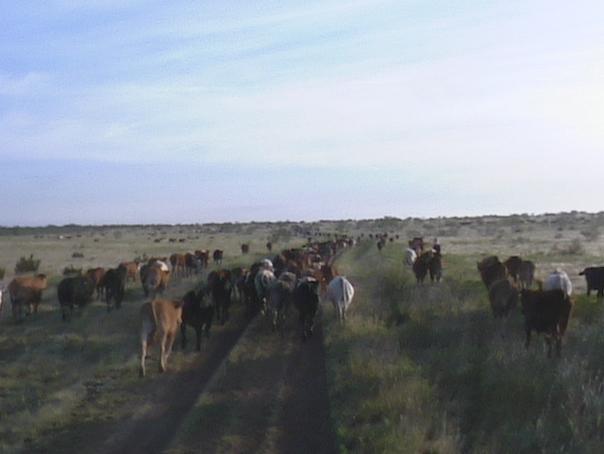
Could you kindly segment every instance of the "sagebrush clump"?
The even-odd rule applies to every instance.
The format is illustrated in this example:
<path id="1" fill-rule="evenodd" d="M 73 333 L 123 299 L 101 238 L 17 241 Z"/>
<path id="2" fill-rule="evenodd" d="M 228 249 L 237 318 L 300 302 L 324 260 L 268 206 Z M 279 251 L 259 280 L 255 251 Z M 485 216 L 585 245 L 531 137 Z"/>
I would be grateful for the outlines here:
<path id="1" fill-rule="evenodd" d="M 35 259 L 32 253 L 29 258 L 23 257 L 20 258 L 15 267 L 15 273 L 36 272 L 38 271 L 40 264 L 40 259 Z"/>

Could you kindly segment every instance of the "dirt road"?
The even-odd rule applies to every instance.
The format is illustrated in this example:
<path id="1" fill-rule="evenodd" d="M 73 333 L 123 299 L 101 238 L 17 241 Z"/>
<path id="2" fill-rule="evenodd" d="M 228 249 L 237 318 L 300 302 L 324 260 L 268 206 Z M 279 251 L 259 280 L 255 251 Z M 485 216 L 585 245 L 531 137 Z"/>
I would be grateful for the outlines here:
<path id="1" fill-rule="evenodd" d="M 173 369 L 164 375 L 152 374 L 142 380 L 133 377 L 126 389 L 119 390 L 120 394 L 130 393 L 124 401 L 110 402 L 118 416 L 108 421 L 88 417 L 73 424 L 67 432 L 56 434 L 51 444 L 31 450 L 40 452 L 140 453 L 236 452 L 335 453 L 335 441 L 330 422 L 323 343 L 321 325 L 317 326 L 314 337 L 306 343 L 301 342 L 294 313 L 290 313 L 287 333 L 282 337 L 270 330 L 267 320 L 260 316 L 248 323 L 242 314 L 237 315 L 223 327 L 216 327 L 212 337 L 200 354 L 189 350 L 185 355 L 198 355 L 195 360 L 179 371 Z M 150 360 L 153 369 L 157 358 Z M 94 396 L 104 392 L 102 386 Z"/>

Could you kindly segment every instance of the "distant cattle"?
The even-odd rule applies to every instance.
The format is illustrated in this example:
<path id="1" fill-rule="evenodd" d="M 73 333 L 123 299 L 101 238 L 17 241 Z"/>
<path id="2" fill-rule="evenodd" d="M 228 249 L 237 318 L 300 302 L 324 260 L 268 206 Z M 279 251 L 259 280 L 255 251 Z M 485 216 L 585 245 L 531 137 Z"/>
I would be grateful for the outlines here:
<path id="1" fill-rule="evenodd" d="M 327 297 L 329 301 L 331 301 L 334 306 L 336 312 L 337 318 L 339 322 L 344 322 L 346 318 L 346 312 L 351 303 L 354 296 L 354 288 L 350 282 L 343 276 L 337 276 L 328 284 L 327 291 Z"/>
<path id="2" fill-rule="evenodd" d="M 439 282 L 442 275 L 442 260 L 440 254 L 435 254 L 431 249 L 421 254 L 414 262 L 412 267 L 418 284 L 422 284 L 424 281 L 427 274 L 429 273 L 432 282 Z"/>
<path id="3" fill-rule="evenodd" d="M 272 271 L 265 269 L 260 268 L 254 278 L 254 282 L 256 293 L 260 307 L 262 312 L 265 313 L 267 309 L 267 301 L 269 294 L 269 290 L 272 284 L 276 279 L 275 275 Z"/>
<path id="4" fill-rule="evenodd" d="M 228 320 L 231 301 L 232 286 L 231 281 L 231 273 L 227 270 L 221 270 L 219 271 L 212 271 L 208 276 L 208 291 L 212 298 L 214 305 L 217 319 L 222 325 Z"/>
<path id="5" fill-rule="evenodd" d="M 186 346 L 186 330 L 187 326 L 194 327 L 196 334 L 196 347 L 198 351 L 201 349 L 201 336 L 204 334 L 209 337 L 214 314 L 214 306 L 210 304 L 206 305 L 203 304 L 204 293 L 202 291 L 196 292 L 191 289 L 183 298 L 182 312 L 181 339 L 182 349 L 184 350 Z"/>
<path id="6" fill-rule="evenodd" d="M 385 245 L 385 241 L 382 239 L 380 239 L 376 244 L 379 252 L 380 251 L 381 252 Z"/>
<path id="7" fill-rule="evenodd" d="M 584 275 L 586 280 L 587 288 L 587 295 L 589 296 L 592 290 L 597 290 L 597 297 L 604 297 L 604 267 L 588 267 L 579 273 L 579 275 Z"/>
<path id="8" fill-rule="evenodd" d="M 266 247 L 269 253 L 272 252 L 272 243 L 273 242 L 269 241 L 266 243 Z"/>
<path id="9" fill-rule="evenodd" d="M 543 290 L 551 290 L 558 289 L 562 290 L 570 297 L 572 294 L 573 287 L 568 274 L 560 269 L 557 269 L 549 275 L 546 279 L 543 286 Z"/>
<path id="10" fill-rule="evenodd" d="M 155 341 L 159 341 L 160 347 L 160 352 L 159 371 L 164 372 L 167 366 L 167 362 L 170 355 L 177 331 L 182 321 L 182 301 L 157 299 L 142 305 L 140 312 L 140 339 L 141 343 L 140 376 L 145 376 L 145 360 L 147 355 L 148 349 Z"/>
<path id="11" fill-rule="evenodd" d="M 481 279 L 487 288 L 488 289 L 495 281 L 506 279 L 506 269 L 504 264 L 500 262 L 497 256 L 490 256 L 477 263 L 477 268 L 481 276 Z"/>
<path id="12" fill-rule="evenodd" d="M 120 308 L 125 295 L 125 289 L 127 278 L 127 272 L 125 268 L 119 265 L 117 269 L 111 269 L 107 270 L 103 277 L 101 284 L 103 286 L 105 295 L 105 301 L 107 305 L 107 311 L 109 312 L 113 307 Z"/>
<path id="13" fill-rule="evenodd" d="M 515 283 L 518 281 L 519 274 L 522 261 L 521 257 L 517 256 L 511 256 L 504 262 L 503 262 L 505 266 L 508 273 Z"/>
<path id="14" fill-rule="evenodd" d="M 306 340 L 313 334 L 314 320 L 319 304 L 318 287 L 319 289 L 319 281 L 311 277 L 306 277 L 301 279 L 294 291 L 293 298 L 294 304 L 299 314 L 299 320 L 302 326 L 302 339 Z"/>
<path id="15" fill-rule="evenodd" d="M 277 279 L 273 281 L 268 290 L 268 308 L 271 320 L 273 330 L 278 330 L 282 333 L 289 306 L 290 306 L 297 280 L 296 275 L 290 272 L 283 272 Z"/>
<path id="16" fill-rule="evenodd" d="M 548 347 L 548 357 L 551 357 L 552 341 L 556 342 L 556 352 L 559 357 L 561 353 L 561 341 L 567 327 L 572 307 L 572 302 L 568 296 L 564 291 L 559 289 L 542 291 L 538 290 L 525 290 L 521 290 L 521 297 L 522 309 L 525 320 L 526 341 L 524 346 L 528 349 L 530 342 L 532 331 L 545 334 Z"/>
<path id="17" fill-rule="evenodd" d="M 88 277 L 92 280 L 96 291 L 96 299 L 100 299 L 103 293 L 104 288 L 102 284 L 103 282 L 103 278 L 105 274 L 105 269 L 101 267 L 93 268 L 87 270 L 86 275 Z"/>
<path id="18" fill-rule="evenodd" d="M 64 322 L 70 320 L 72 315 L 74 306 L 83 307 L 91 301 L 95 288 L 95 283 L 91 277 L 85 276 L 66 277 L 60 282 L 57 288 L 57 293 L 62 312 L 62 318 Z"/>
<path id="19" fill-rule="evenodd" d="M 215 249 L 213 253 L 213 260 L 215 264 L 219 265 L 222 263 L 223 257 L 223 251 L 219 249 Z"/>
<path id="20" fill-rule="evenodd" d="M 518 272 L 518 277 L 522 288 L 526 288 L 527 289 L 531 288 L 533 284 L 536 266 L 532 261 L 526 260 L 522 260 Z"/>
<path id="21" fill-rule="evenodd" d="M 251 267 L 242 277 L 242 281 L 238 282 L 247 310 L 248 316 L 254 316 L 261 308 L 261 302 L 256 289 L 255 280 L 258 273 L 262 268 L 260 263 L 256 262 Z"/>
<path id="22" fill-rule="evenodd" d="M 27 314 L 37 313 L 38 307 L 41 301 L 43 290 L 47 288 L 48 281 L 46 275 L 42 274 L 34 276 L 22 276 L 16 277 L 8 284 L 8 292 L 10 296 L 12 307 L 13 317 L 15 321 L 22 321 L 23 306 L 28 308 Z"/>
<path id="23" fill-rule="evenodd" d="M 241 253 L 244 255 L 249 253 L 249 244 L 241 244 Z"/>

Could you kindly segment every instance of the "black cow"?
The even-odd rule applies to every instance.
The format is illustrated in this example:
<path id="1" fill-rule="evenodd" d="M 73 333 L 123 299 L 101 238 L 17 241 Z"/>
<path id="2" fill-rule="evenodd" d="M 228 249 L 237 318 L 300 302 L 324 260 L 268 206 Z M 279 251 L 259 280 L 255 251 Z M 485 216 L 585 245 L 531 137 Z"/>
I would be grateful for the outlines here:
<path id="1" fill-rule="evenodd" d="M 105 295 L 105 299 L 107 306 L 107 311 L 110 312 L 114 305 L 118 309 L 120 308 L 124 297 L 127 277 L 127 273 L 125 269 L 119 266 L 117 269 L 108 269 L 103 278 L 102 284 L 104 288 Z"/>
<path id="2" fill-rule="evenodd" d="M 423 284 L 426 276 L 429 272 L 431 281 L 439 282 L 442 275 L 442 259 L 440 254 L 436 254 L 432 251 L 426 251 L 419 256 L 415 261 L 412 268 L 414 272 L 418 284 Z"/>
<path id="3" fill-rule="evenodd" d="M 561 340 L 566 330 L 572 307 L 572 302 L 563 290 L 558 289 L 552 290 L 525 290 L 521 290 L 521 298 L 522 310 L 525 320 L 526 339 L 525 346 L 528 350 L 532 331 L 545 334 L 548 347 L 548 357 L 551 357 L 552 340 L 555 340 L 557 356 L 559 357 L 561 353 Z"/>
<path id="4" fill-rule="evenodd" d="M 428 265 L 428 269 L 431 281 L 432 282 L 440 282 L 442 275 L 442 257 L 440 253 L 434 253 L 433 256 Z"/>
<path id="5" fill-rule="evenodd" d="M 520 269 L 522 262 L 521 257 L 517 256 L 511 256 L 504 262 L 503 262 L 506 268 L 508 273 L 512 278 L 515 283 L 517 282 Z"/>
<path id="6" fill-rule="evenodd" d="M 231 302 L 231 296 L 232 288 L 230 271 L 226 270 L 212 271 L 208 276 L 208 284 L 207 291 L 211 296 L 215 307 L 216 317 L 219 322 L 223 324 L 228 320 L 229 314 L 229 309 Z"/>
<path id="7" fill-rule="evenodd" d="M 604 267 L 588 267 L 578 274 L 580 275 L 584 275 L 586 280 L 587 286 L 587 295 L 589 296 L 592 290 L 597 290 L 597 297 L 604 297 Z"/>
<path id="8" fill-rule="evenodd" d="M 74 305 L 80 307 L 82 307 L 89 303 L 92 299 L 95 288 L 95 283 L 89 276 L 76 276 L 63 279 L 59 284 L 57 290 L 58 298 L 62 311 L 62 317 L 63 321 L 67 321 L 71 319 Z"/>
<path id="9" fill-rule="evenodd" d="M 506 269 L 504 264 L 500 262 L 497 256 L 491 256 L 484 258 L 481 262 L 477 262 L 477 268 L 481 276 L 481 279 L 487 288 L 487 289 L 495 282 L 501 280 L 506 279 Z"/>
<path id="10" fill-rule="evenodd" d="M 215 249 L 213 253 L 213 257 L 214 263 L 219 265 L 222 263 L 223 257 L 223 251 L 218 249 Z"/>
<path id="11" fill-rule="evenodd" d="M 304 277 L 295 288 L 293 296 L 294 304 L 299 313 L 299 319 L 302 326 L 302 339 L 305 341 L 312 336 L 314 324 L 314 319 L 318 308 L 319 302 L 318 290 L 319 286 L 319 281 L 311 277 Z"/>
<path id="12" fill-rule="evenodd" d="M 186 346 L 186 331 L 187 325 L 194 328 L 196 332 L 196 347 L 199 352 L 201 349 L 201 337 L 203 332 L 208 339 L 214 315 L 214 305 L 202 305 L 204 296 L 202 291 L 196 292 L 191 289 L 183 298 L 182 314 L 181 333 L 181 343 L 183 351 Z"/>

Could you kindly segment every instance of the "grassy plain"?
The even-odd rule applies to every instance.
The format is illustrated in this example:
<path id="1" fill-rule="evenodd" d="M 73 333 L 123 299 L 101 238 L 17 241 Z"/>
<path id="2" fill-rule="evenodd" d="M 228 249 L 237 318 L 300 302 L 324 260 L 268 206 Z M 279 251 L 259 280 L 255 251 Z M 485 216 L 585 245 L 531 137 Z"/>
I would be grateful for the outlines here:
<path id="1" fill-rule="evenodd" d="M 225 267 L 246 264 L 265 254 L 265 241 L 278 233 L 274 251 L 304 242 L 308 232 L 363 234 L 363 243 L 339 257 L 338 268 L 356 285 L 357 292 L 346 327 L 336 325 L 330 306 L 323 309 L 331 414 L 341 452 L 595 452 L 603 451 L 604 402 L 602 304 L 593 297 L 578 296 L 560 360 L 547 360 L 540 338 L 526 352 L 523 346 L 522 317 L 517 312 L 504 328 L 490 316 L 486 293 L 474 268 L 479 257 L 493 253 L 503 258 L 514 253 L 535 261 L 541 279 L 557 265 L 569 271 L 578 295 L 583 294 L 585 286 L 577 272 L 585 266 L 603 264 L 604 244 L 598 233 L 603 216 L 572 213 L 567 215 L 355 221 L 273 225 L 100 227 L 1 231 L 0 236 L 0 266 L 7 269 L 5 284 L 12 278 L 12 268 L 20 256 L 34 255 L 51 279 L 38 315 L 15 326 L 7 303 L 0 314 L 0 452 L 43 452 L 78 441 L 78 433 L 87 428 L 104 427 L 127 416 L 138 418 L 148 409 L 149 393 L 169 383 L 169 377 L 153 374 L 143 386 L 137 375 L 137 314 L 143 298 L 139 283 L 129 286 L 123 309 L 108 314 L 100 301 L 92 304 L 69 324 L 61 322 L 55 291 L 63 267 L 115 266 L 118 262 L 146 254 L 162 256 L 198 248 L 225 249 Z M 442 284 L 418 287 L 402 261 L 405 240 L 415 235 L 438 236 L 443 247 L 445 272 Z M 200 358 L 178 350 L 168 367 L 175 372 L 193 367 Z M 381 232 L 400 235 L 380 253 L 367 235 Z M 179 296 L 199 282 L 194 278 L 177 281 L 168 294 Z M 239 246 L 243 241 L 251 244 L 252 256 L 241 257 Z M 74 251 L 85 257 L 73 258 Z"/>
<path id="2" fill-rule="evenodd" d="M 578 232 L 566 232 L 567 245 L 556 228 L 553 232 L 541 228 L 519 243 L 504 235 L 484 241 L 477 235 L 443 241 L 445 257 L 445 276 L 442 284 L 417 286 L 410 270 L 402 263 L 400 247 L 387 247 L 380 254 L 372 241 L 344 254 L 339 263 L 339 271 L 349 277 L 357 289 L 353 310 L 346 326 L 327 323 L 326 346 L 333 417 L 341 452 L 527 453 L 542 452 L 600 452 L 604 450 L 603 430 L 604 400 L 602 302 L 582 295 L 584 284 L 576 273 L 584 266 L 599 262 L 595 254 L 559 252 L 561 248 L 575 244 Z M 518 310 L 505 324 L 491 317 L 486 292 L 475 269 L 476 260 L 490 251 L 504 257 L 516 253 L 535 260 L 540 278 L 556 266 L 563 266 L 572 276 L 576 291 L 576 304 L 560 359 L 547 360 L 541 337 L 534 341 L 527 352 L 524 347 L 523 319 Z M 593 246 L 599 253 L 600 245 L 596 242 Z"/>

